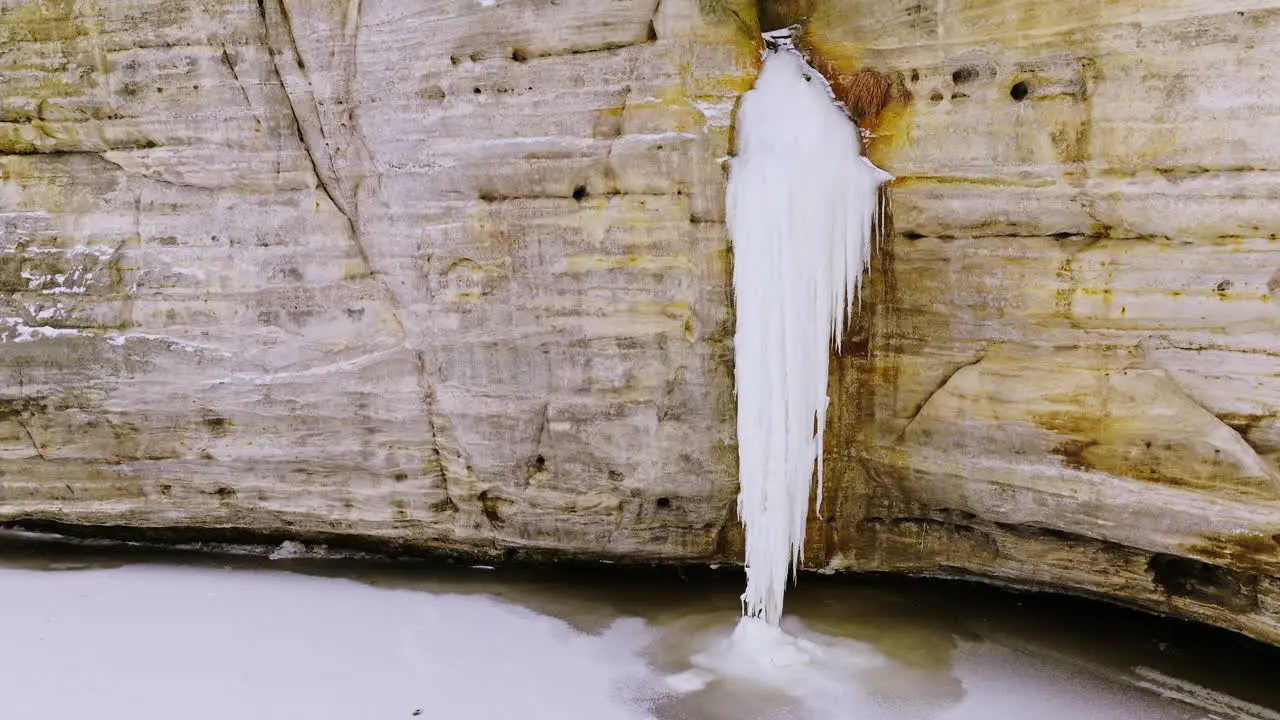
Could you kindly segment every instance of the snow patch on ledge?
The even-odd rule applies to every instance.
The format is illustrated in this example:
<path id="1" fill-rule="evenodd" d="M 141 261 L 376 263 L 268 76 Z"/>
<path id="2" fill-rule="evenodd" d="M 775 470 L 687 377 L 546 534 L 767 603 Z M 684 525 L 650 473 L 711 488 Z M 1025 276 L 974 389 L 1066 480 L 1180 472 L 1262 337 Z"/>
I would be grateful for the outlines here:
<path id="1" fill-rule="evenodd" d="M 84 331 L 73 328 L 60 328 L 44 326 L 29 326 L 22 318 L 10 317 L 8 318 L 0 318 L 0 342 L 22 343 L 57 337 L 84 335 Z"/>

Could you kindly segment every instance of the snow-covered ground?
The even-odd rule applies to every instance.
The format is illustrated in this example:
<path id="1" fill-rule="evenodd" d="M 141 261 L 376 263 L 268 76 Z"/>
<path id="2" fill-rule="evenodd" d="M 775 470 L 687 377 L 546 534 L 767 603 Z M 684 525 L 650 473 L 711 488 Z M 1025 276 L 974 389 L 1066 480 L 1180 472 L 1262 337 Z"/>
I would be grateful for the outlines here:
<path id="1" fill-rule="evenodd" d="M 666 679 L 694 668 L 693 655 L 710 652 L 738 621 L 733 597 L 718 611 L 657 601 L 654 612 L 626 612 L 563 589 L 562 609 L 555 591 L 505 592 L 501 572 L 473 571 L 485 580 L 457 586 L 366 582 L 272 570 L 160 564 L 54 570 L 0 567 L 0 718 L 19 720 L 374 720 L 417 717 L 440 720 L 603 720 L 641 718 L 708 720 L 758 718 L 996 720 L 1133 720 L 1210 717 L 1069 662 L 994 643 L 925 631 L 918 637 L 946 662 L 922 661 L 910 642 L 889 654 L 875 644 L 817 633 L 798 619 L 786 628 L 826 647 L 843 661 L 790 671 L 782 680 L 704 668 L 706 688 L 684 694 Z M 632 599 L 629 609 L 644 607 L 643 599 Z"/>
<path id="2" fill-rule="evenodd" d="M 482 596 L 442 595 L 370 587 L 354 581 L 261 571 L 224 571 L 151 565 L 63 572 L 0 569 L 3 604 L 0 619 L 0 717 L 18 719 L 221 720 L 368 720 L 421 717 L 436 720 L 523 718 L 643 718 L 647 715 L 628 696 L 628 686 L 647 674 L 639 652 L 644 636 L 643 622 L 622 622 L 597 637 L 576 632 L 561 621 Z"/>

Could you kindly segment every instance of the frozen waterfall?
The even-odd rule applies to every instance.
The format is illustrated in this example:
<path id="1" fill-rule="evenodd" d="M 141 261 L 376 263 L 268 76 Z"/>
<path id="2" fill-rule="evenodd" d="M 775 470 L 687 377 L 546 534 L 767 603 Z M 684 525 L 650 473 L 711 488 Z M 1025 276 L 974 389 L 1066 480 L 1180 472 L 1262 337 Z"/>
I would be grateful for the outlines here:
<path id="1" fill-rule="evenodd" d="M 826 417 L 829 354 L 833 344 L 838 352 L 843 326 L 859 300 L 863 275 L 869 265 L 872 233 L 882 214 L 880 187 L 892 177 L 862 156 L 858 128 L 836 102 L 828 83 L 793 47 L 788 30 L 765 35 L 769 47 L 754 88 L 745 94 L 736 117 L 736 155 L 731 161 L 727 195 L 728 228 L 735 255 L 734 282 L 737 318 L 735 342 L 740 491 L 737 510 L 746 530 L 747 588 L 742 598 L 744 616 L 778 624 L 787 581 L 801 560 L 810 490 L 815 474 L 821 495 L 823 433 Z"/>

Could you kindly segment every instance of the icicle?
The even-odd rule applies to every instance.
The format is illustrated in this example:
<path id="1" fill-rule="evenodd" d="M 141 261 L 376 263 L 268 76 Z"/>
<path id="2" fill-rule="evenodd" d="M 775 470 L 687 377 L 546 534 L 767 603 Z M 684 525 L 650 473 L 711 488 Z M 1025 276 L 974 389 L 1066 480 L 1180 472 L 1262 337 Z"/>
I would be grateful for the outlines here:
<path id="1" fill-rule="evenodd" d="M 869 266 L 873 228 L 884 223 L 880 187 L 892 178 L 861 156 L 859 130 L 836 102 L 827 81 L 795 51 L 788 32 L 766 33 L 766 57 L 753 89 L 744 95 L 737 117 L 737 145 L 727 190 L 728 227 L 735 253 L 734 279 L 737 320 L 735 346 L 740 478 L 739 515 L 746 528 L 747 589 L 742 598 L 745 616 L 779 623 L 789 569 L 793 579 L 801 561 L 809 497 L 815 474 L 821 497 L 823 436 L 827 407 L 828 358 L 832 346 L 839 350 L 843 328 L 861 299 L 863 274 Z"/>

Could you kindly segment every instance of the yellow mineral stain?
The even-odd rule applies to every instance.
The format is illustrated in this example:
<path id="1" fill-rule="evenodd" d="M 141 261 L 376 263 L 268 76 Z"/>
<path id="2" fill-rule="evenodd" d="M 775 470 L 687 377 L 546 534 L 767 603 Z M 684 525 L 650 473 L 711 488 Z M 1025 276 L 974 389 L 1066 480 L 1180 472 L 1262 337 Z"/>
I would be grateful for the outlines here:
<path id="1" fill-rule="evenodd" d="M 634 103 L 628 102 L 622 112 L 621 129 L 624 134 L 637 134 L 675 132 L 696 133 L 703 128 L 705 121 L 703 113 L 691 103 L 683 93 L 675 94 L 669 89 L 664 90 L 673 96 L 667 99 L 644 100 Z"/>
<path id="2" fill-rule="evenodd" d="M 1013 180 L 1003 177 L 985 176 L 905 175 L 897 178 L 894 182 L 895 187 L 903 188 L 930 185 L 949 185 L 1020 188 L 1044 188 L 1056 186 L 1059 181 L 1055 179 L 1029 180 Z"/>
<path id="3" fill-rule="evenodd" d="M 1267 573 L 1275 573 L 1280 566 L 1280 527 L 1277 532 L 1271 533 L 1252 531 L 1242 531 L 1205 537 L 1202 542 L 1186 547 L 1190 554 L 1213 561 L 1225 563 Z"/>
<path id="4" fill-rule="evenodd" d="M 684 302 L 674 302 L 662 305 L 662 313 L 664 316 L 676 319 L 687 320 L 692 317 L 692 307 L 690 303 Z"/>
<path id="5" fill-rule="evenodd" d="M 586 272 L 597 270 L 632 269 L 659 273 L 674 270 L 680 270 L 692 272 L 694 268 L 687 257 L 682 255 L 670 256 L 648 256 L 631 254 L 629 255 L 578 255 L 565 258 L 564 267 L 565 272 Z"/>
<path id="6" fill-rule="evenodd" d="M 912 107 L 907 103 L 895 100 L 890 103 L 880 114 L 872 131 L 874 135 L 867 143 L 864 152 L 873 163 L 892 172 L 894 156 L 910 143 Z"/>
<path id="7" fill-rule="evenodd" d="M 342 273 L 343 279 L 350 279 L 368 274 L 369 268 L 363 260 L 359 258 L 351 258 L 353 259 L 344 260 L 342 266 Z"/>

